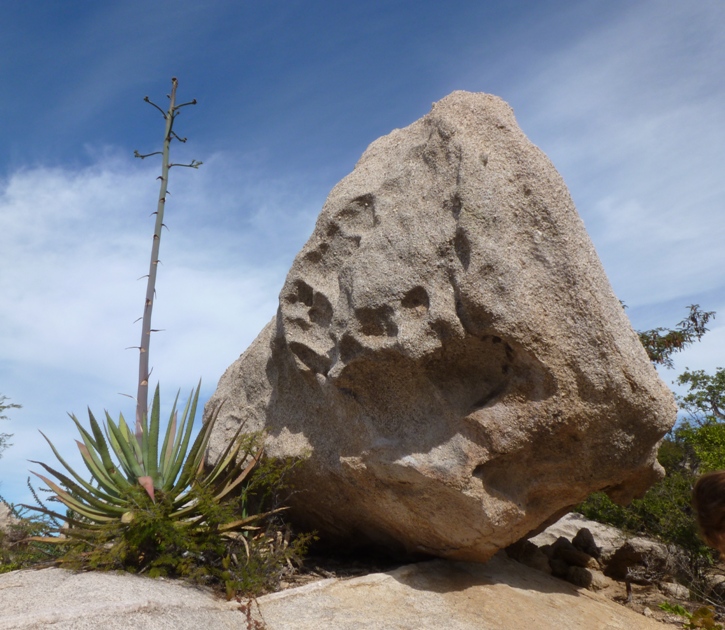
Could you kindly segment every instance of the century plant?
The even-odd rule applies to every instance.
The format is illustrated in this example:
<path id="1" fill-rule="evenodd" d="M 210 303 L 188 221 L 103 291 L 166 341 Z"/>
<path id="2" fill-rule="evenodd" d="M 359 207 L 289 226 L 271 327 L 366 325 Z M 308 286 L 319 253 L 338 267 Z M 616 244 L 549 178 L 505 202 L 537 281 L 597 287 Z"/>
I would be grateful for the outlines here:
<path id="1" fill-rule="evenodd" d="M 108 524 L 131 525 L 139 511 L 156 504 L 164 505 L 164 514 L 171 520 L 183 526 L 204 527 L 205 515 L 198 498 L 202 495 L 218 502 L 229 498 L 247 479 L 262 455 L 260 440 L 239 440 L 241 427 L 211 471 L 204 471 L 204 456 L 219 410 L 204 424 L 192 444 L 191 436 L 200 390 L 200 383 L 190 396 L 178 422 L 177 411 L 178 393 L 160 447 L 159 440 L 161 433 L 159 387 L 155 389 L 149 417 L 148 409 L 149 353 L 152 315 L 162 227 L 168 188 L 169 171 L 174 166 L 197 168 L 202 163 L 176 164 L 170 163 L 169 152 L 171 140 L 187 141 L 177 135 L 172 126 L 182 107 L 196 104 L 196 100 L 176 105 L 177 78 L 173 78 L 168 110 L 164 111 L 147 97 L 143 99 L 164 114 L 165 124 L 163 150 L 143 155 L 136 151 L 135 156 L 142 159 L 155 155 L 162 155 L 161 180 L 142 323 L 135 427 L 133 432 L 122 415 L 116 423 L 106 411 L 106 423 L 103 429 L 89 409 L 90 431 L 84 428 L 74 415 L 70 415 L 82 438 L 76 443 L 93 481 L 88 482 L 68 465 L 48 438 L 44 435 L 55 455 L 69 474 L 62 473 L 41 462 L 36 462 L 57 479 L 57 483 L 37 473 L 69 511 L 64 517 L 45 507 L 35 508 L 51 516 L 61 518 L 70 526 L 63 530 L 65 536 L 87 539 L 89 534 Z M 250 523 L 269 514 L 257 514 L 248 518 L 243 512 L 242 517 L 214 525 L 218 532 L 250 529 Z"/>

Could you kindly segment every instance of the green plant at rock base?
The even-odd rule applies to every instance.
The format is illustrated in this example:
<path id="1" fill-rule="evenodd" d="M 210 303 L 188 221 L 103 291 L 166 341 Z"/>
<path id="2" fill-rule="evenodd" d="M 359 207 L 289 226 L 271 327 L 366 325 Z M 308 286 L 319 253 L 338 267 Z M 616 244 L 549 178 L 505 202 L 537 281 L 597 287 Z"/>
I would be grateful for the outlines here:
<path id="1" fill-rule="evenodd" d="M 118 569 L 184 578 L 221 585 L 229 598 L 241 590 L 254 593 L 269 588 L 280 571 L 303 553 L 308 538 L 300 537 L 293 543 L 271 519 L 285 508 L 270 505 L 269 497 L 282 487 L 285 474 L 295 462 L 263 460 L 263 436 L 259 434 L 241 436 L 241 426 L 210 470 L 204 468 L 204 457 L 219 411 L 218 407 L 192 442 L 191 438 L 201 384 L 191 394 L 178 421 L 178 393 L 164 431 L 161 426 L 159 386 L 155 390 L 149 415 L 148 403 L 149 355 L 152 313 L 169 172 L 172 166 L 198 167 L 201 163 L 173 164 L 169 162 L 169 145 L 175 139 L 185 143 L 172 129 L 180 109 L 197 101 L 176 105 L 177 81 L 174 77 L 166 113 L 147 98 L 143 99 L 164 114 L 165 130 L 163 151 L 134 156 L 144 159 L 153 155 L 162 155 L 162 173 L 142 323 L 135 427 L 131 428 L 121 414 L 116 423 L 106 411 L 103 427 L 89 410 L 90 429 L 86 429 L 72 413 L 71 417 L 82 438 L 77 444 L 92 481 L 87 481 L 68 465 L 51 441 L 43 434 L 65 472 L 36 461 L 55 479 L 37 473 L 68 511 L 63 515 L 39 502 L 39 506 L 22 506 L 55 521 L 56 527 L 30 536 L 25 541 L 63 549 L 57 563 L 73 568 Z"/>
<path id="2" fill-rule="evenodd" d="M 71 415 L 82 437 L 78 447 L 95 484 L 87 482 L 67 464 L 49 440 L 50 447 L 70 476 L 56 470 L 41 462 L 36 462 L 59 481 L 61 485 L 35 472 L 75 516 L 63 516 L 46 508 L 32 507 L 49 516 L 64 520 L 72 526 L 65 533 L 68 537 L 85 539 L 103 523 L 117 522 L 130 525 L 143 510 L 157 503 L 166 506 L 164 512 L 169 519 L 194 524 L 201 519 L 197 496 L 201 491 L 208 492 L 215 501 L 220 502 L 244 482 L 262 455 L 262 447 L 258 446 L 256 452 L 249 450 L 253 443 L 247 440 L 247 449 L 241 453 L 244 443 L 239 437 L 240 429 L 210 472 L 203 472 L 203 458 L 215 420 L 216 414 L 203 426 L 189 451 L 189 444 L 199 393 L 198 386 L 184 409 L 178 433 L 176 403 L 172 410 L 161 450 L 159 449 L 160 421 L 159 387 L 153 397 L 150 421 L 144 416 L 140 444 L 121 415 L 118 425 L 106 414 L 106 435 L 90 411 L 90 433 Z M 220 531 L 230 531 L 244 527 L 268 514 L 261 514 L 225 523 Z M 141 487 L 148 500 L 141 501 L 136 491 Z"/>

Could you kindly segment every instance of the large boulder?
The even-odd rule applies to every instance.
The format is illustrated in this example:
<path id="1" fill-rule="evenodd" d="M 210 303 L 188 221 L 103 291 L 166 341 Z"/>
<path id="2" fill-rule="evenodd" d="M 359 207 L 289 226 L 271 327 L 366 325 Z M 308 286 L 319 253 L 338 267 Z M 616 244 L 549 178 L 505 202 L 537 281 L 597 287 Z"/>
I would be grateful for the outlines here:
<path id="1" fill-rule="evenodd" d="M 604 490 L 621 503 L 641 494 L 662 474 L 656 459 L 657 444 L 676 419 L 672 395 L 656 374 L 610 285 L 562 179 L 544 154 L 524 137 L 508 104 L 491 95 L 455 92 L 434 105 L 431 113 L 404 129 L 395 131 L 371 144 L 352 172 L 332 190 L 308 242 L 296 257 L 280 295 L 278 314 L 223 376 L 205 411 L 206 419 L 223 402 L 208 457 L 213 461 L 242 421 L 248 430 L 265 429 L 270 456 L 303 456 L 306 462 L 296 469 L 292 511 L 298 522 L 346 545 L 366 541 L 408 551 L 478 562 L 554 520 L 593 491 Z"/>

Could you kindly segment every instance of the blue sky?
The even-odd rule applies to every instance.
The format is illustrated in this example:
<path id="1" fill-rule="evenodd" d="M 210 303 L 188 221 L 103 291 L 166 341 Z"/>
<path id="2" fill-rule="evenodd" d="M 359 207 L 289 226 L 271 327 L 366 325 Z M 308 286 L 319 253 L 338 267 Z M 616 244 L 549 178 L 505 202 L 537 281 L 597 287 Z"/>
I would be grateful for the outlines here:
<path id="1" fill-rule="evenodd" d="M 547 154 L 564 177 L 615 290 L 637 330 L 677 324 L 691 302 L 720 313 L 703 342 L 677 357 L 676 369 L 662 373 L 668 384 L 685 366 L 712 371 L 725 363 L 725 176 L 725 5 L 720 1 L 463 1 L 220 1 L 9 1 L 0 7 L 0 239 L 0 393 L 23 405 L 0 429 L 15 435 L 0 461 L 0 493 L 11 501 L 26 501 L 27 459 L 55 460 L 37 431 L 41 428 L 64 453 L 74 453 L 75 430 L 66 412 L 85 418 L 87 408 L 133 417 L 133 402 L 118 393 L 135 394 L 137 346 L 145 285 L 136 279 L 147 272 L 159 163 L 132 159 L 134 148 L 146 153 L 160 148 L 164 121 L 143 99 L 144 95 L 164 106 L 172 75 L 180 78 L 179 99 L 200 101 L 177 119 L 177 131 L 190 141 L 174 147 L 173 161 L 203 160 L 200 171 L 172 170 L 154 317 L 151 361 L 166 401 L 203 379 L 203 396 L 210 396 L 219 378 L 275 313 L 278 294 L 293 258 L 309 236 L 329 190 L 348 173 L 371 141 L 426 114 L 432 103 L 456 89 L 494 93 L 510 103 L 525 134 Z"/>

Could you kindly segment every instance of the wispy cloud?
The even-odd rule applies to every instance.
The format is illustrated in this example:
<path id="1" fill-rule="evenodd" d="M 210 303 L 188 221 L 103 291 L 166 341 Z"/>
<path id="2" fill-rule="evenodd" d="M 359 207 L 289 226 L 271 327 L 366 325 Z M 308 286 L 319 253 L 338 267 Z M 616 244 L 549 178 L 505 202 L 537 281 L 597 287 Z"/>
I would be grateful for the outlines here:
<path id="1" fill-rule="evenodd" d="M 650 3 L 635 4 L 600 25 L 592 25 L 569 37 L 559 49 L 532 64 L 524 80 L 512 90 L 514 104 L 524 130 L 546 151 L 567 181 L 616 291 L 631 305 L 664 302 L 716 286 L 723 286 L 725 219 L 725 180 L 715 164 L 722 163 L 725 140 L 725 87 L 720 70 L 725 63 L 725 40 L 721 37 L 725 18 L 725 5 L 714 3 L 663 6 Z"/>
<path id="2" fill-rule="evenodd" d="M 23 405 L 0 430 L 14 433 L 13 445 L 0 460 L 1 493 L 21 492 L 26 457 L 54 459 L 36 431 L 40 428 L 72 454 L 75 430 L 64 413 L 69 410 L 82 418 L 86 404 L 100 415 L 105 407 L 115 414 L 119 409 L 132 416 L 133 403 L 117 393 L 136 395 L 137 351 L 125 349 L 139 344 L 140 324 L 133 324 L 142 311 L 146 282 L 137 279 L 147 273 L 157 187 L 155 167 L 119 157 L 107 150 L 92 166 L 80 169 L 26 169 L 13 173 L 0 185 L 0 233 L 4 234 L 0 258 L 0 344 L 3 350 L 0 366 L 1 391 Z M 221 375 L 276 312 L 277 296 L 292 258 L 307 237 L 319 208 L 302 199 L 315 196 L 279 178 L 272 181 L 258 173 L 234 176 L 225 169 L 225 156 L 211 156 L 205 171 L 173 171 L 165 221 L 170 227 L 163 235 L 154 325 L 165 331 L 154 334 L 151 347 L 152 379 L 160 379 L 168 402 L 178 386 L 187 391 L 202 377 L 208 396 Z"/>

